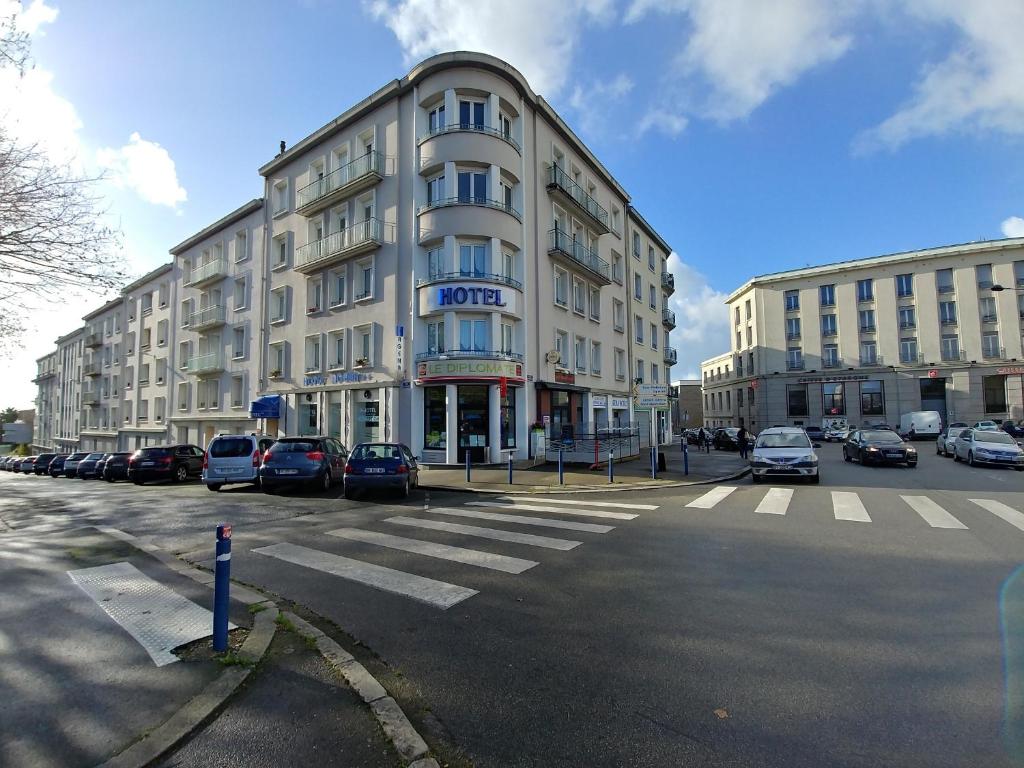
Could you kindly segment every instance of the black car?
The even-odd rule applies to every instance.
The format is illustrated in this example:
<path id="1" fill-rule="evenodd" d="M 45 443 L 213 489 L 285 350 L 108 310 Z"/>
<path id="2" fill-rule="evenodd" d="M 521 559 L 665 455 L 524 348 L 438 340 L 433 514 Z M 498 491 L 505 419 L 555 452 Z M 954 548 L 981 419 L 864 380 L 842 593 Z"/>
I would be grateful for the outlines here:
<path id="1" fill-rule="evenodd" d="M 95 479 L 99 477 L 97 469 L 97 463 L 106 455 L 102 452 L 92 452 L 79 462 L 76 472 L 76 476 L 80 479 Z"/>
<path id="2" fill-rule="evenodd" d="M 1024 437 L 1024 422 L 1015 422 L 1011 419 L 1004 419 L 1000 425 L 1000 428 L 1011 436 L 1011 437 L 1018 438 Z"/>
<path id="3" fill-rule="evenodd" d="M 102 479 L 111 482 L 128 479 L 128 465 L 129 459 L 133 454 L 130 452 L 117 452 L 107 454 L 102 473 Z"/>
<path id="4" fill-rule="evenodd" d="M 712 442 L 715 449 L 722 450 L 739 450 L 738 432 L 738 428 L 732 427 L 721 428 L 715 431 Z"/>
<path id="5" fill-rule="evenodd" d="M 201 477 L 204 452 L 198 446 L 187 444 L 178 444 L 174 445 L 147 447 L 135 452 L 129 460 L 127 474 L 129 479 L 137 485 L 156 480 L 170 480 L 174 482 L 182 482 L 191 477 Z"/>
<path id="6" fill-rule="evenodd" d="M 363 490 L 387 490 L 398 491 L 403 498 L 408 497 L 410 489 L 418 487 L 419 471 L 417 461 L 407 446 L 400 443 L 361 443 L 355 446 L 344 468 L 345 487 L 344 491 L 346 499 L 353 499 L 357 492 Z"/>
<path id="7" fill-rule="evenodd" d="M 843 451 L 845 462 L 856 460 L 863 464 L 904 464 L 912 468 L 917 466 L 918 457 L 916 449 L 908 444 L 895 431 L 870 429 L 853 431 L 844 444 Z"/>
<path id="8" fill-rule="evenodd" d="M 344 472 L 349 453 L 341 442 L 328 436 L 311 437 L 288 437 L 279 439 L 265 452 L 260 470 L 260 480 L 263 491 L 270 494 L 283 487 L 310 484 L 327 491 L 335 483 L 344 481 Z"/>
<path id="9" fill-rule="evenodd" d="M 58 477 L 62 475 L 64 470 L 64 463 L 69 454 L 57 454 L 50 462 L 46 470 L 51 477 Z"/>
<path id="10" fill-rule="evenodd" d="M 36 456 L 33 466 L 33 473 L 38 476 L 44 475 L 48 473 L 48 469 L 49 463 L 58 455 L 54 453 L 47 453 Z"/>
<path id="11" fill-rule="evenodd" d="M 825 440 L 825 432 L 818 426 L 808 426 L 803 428 L 809 439 L 813 442 L 821 442 Z"/>

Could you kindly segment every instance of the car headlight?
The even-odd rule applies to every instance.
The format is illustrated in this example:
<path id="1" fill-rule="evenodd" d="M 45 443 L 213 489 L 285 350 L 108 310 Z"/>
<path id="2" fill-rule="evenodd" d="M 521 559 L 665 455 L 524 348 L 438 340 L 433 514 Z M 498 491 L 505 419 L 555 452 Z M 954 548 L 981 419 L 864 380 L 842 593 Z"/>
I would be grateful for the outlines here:
<path id="1" fill-rule="evenodd" d="M 806 462 L 815 463 L 818 461 L 818 457 L 814 453 L 810 454 L 804 455 L 797 460 L 800 462 Z"/>
<path id="2" fill-rule="evenodd" d="M 975 449 L 975 452 L 980 455 L 988 455 L 992 452 L 988 449 L 979 447 Z"/>
<path id="3" fill-rule="evenodd" d="M 909 446 L 905 449 L 908 454 L 915 454 L 917 453 L 916 448 Z"/>
<path id="4" fill-rule="evenodd" d="M 876 452 L 880 449 L 874 446 L 868 446 L 866 450 L 870 452 Z"/>

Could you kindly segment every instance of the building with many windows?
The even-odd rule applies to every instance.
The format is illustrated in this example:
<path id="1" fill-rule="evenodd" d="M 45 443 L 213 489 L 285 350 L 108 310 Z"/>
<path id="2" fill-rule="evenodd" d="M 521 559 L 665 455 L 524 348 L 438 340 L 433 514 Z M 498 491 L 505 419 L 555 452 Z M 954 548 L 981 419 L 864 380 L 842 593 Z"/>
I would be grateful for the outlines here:
<path id="1" fill-rule="evenodd" d="M 902 413 L 920 410 L 938 410 L 945 422 L 1024 417 L 1022 378 L 1024 374 L 1024 239 L 1016 238 L 943 247 L 794 270 L 754 277 L 727 298 L 732 350 L 702 363 L 706 425 L 745 425 L 756 432 L 768 426 L 818 424 L 827 416 L 844 416 L 853 424 L 878 423 L 898 424 Z"/>

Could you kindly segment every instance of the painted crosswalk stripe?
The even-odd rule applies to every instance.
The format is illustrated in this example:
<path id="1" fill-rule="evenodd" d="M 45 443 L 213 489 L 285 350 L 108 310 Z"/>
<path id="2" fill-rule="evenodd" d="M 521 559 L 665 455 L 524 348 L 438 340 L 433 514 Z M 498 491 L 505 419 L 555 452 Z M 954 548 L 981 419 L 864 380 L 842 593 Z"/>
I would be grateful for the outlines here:
<path id="1" fill-rule="evenodd" d="M 925 496 L 911 496 L 901 495 L 902 499 L 932 527 L 950 529 L 968 529 L 965 525 L 930 498 Z"/>
<path id="2" fill-rule="evenodd" d="M 514 574 L 519 574 L 539 564 L 535 561 L 431 542 L 407 538 L 374 531 L 350 528 L 343 528 L 326 532 L 332 536 L 367 543 L 398 550 Z"/>
<path id="3" fill-rule="evenodd" d="M 439 514 L 480 519 L 495 522 L 503 522 L 594 533 L 605 533 L 614 530 L 614 526 L 558 520 L 517 515 L 512 515 L 497 513 L 491 513 L 461 508 L 431 507 L 428 511 L 433 514 Z"/>
<path id="4" fill-rule="evenodd" d="M 860 522 L 872 522 L 857 492 L 831 492 L 835 519 Z"/>
<path id="5" fill-rule="evenodd" d="M 1021 513 L 1005 504 L 997 501 L 982 499 L 968 499 L 973 503 L 983 508 L 1017 528 L 1024 531 L 1024 514 Z"/>
<path id="6" fill-rule="evenodd" d="M 407 597 L 444 610 L 479 593 L 475 590 L 432 579 L 285 542 L 252 550 L 253 552 L 333 575 L 387 592 Z"/>
<path id="7" fill-rule="evenodd" d="M 793 495 L 793 489 L 785 488 L 770 488 L 755 510 L 755 513 L 781 515 L 785 515 Z"/>
<path id="8" fill-rule="evenodd" d="M 516 509 L 535 512 L 544 512 L 587 517 L 593 517 L 609 519 L 630 520 L 637 518 L 638 514 L 591 509 L 568 508 L 536 504 L 507 504 L 499 502 L 481 501 L 483 502 L 468 502 L 467 506 L 503 509 Z"/>
<path id="9" fill-rule="evenodd" d="M 718 486 L 709 491 L 684 506 L 691 508 L 711 509 L 737 489 L 735 486 Z"/>
<path id="10" fill-rule="evenodd" d="M 658 505 L 611 502 L 586 501 L 558 499 L 543 497 L 543 503 L 550 504 L 593 507 L 617 509 L 628 509 L 646 511 L 651 511 L 659 509 Z M 531 504 L 534 500 L 529 497 L 517 496 L 508 496 L 499 498 L 504 501 L 517 503 L 521 501 L 526 501 Z"/>
<path id="11" fill-rule="evenodd" d="M 459 534 L 492 540 L 538 547 L 563 551 L 568 551 L 580 545 L 583 542 L 496 529 L 466 525 L 442 521 L 412 518 L 399 516 L 386 519 L 384 522 L 418 528 Z"/>

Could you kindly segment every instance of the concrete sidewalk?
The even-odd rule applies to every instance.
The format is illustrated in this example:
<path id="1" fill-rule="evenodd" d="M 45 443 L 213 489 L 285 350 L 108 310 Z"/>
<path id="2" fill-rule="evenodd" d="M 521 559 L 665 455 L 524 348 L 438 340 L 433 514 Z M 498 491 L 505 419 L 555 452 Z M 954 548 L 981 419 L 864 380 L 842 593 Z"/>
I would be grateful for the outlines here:
<path id="1" fill-rule="evenodd" d="M 592 470 L 580 465 L 565 466 L 564 471 L 564 485 L 559 484 L 557 464 L 543 463 L 535 466 L 532 461 L 515 463 L 513 471 L 513 483 L 509 485 L 507 467 L 484 466 L 471 468 L 471 480 L 467 483 L 465 468 L 421 468 L 420 486 L 426 489 L 488 493 L 558 493 L 648 489 L 714 482 L 740 476 L 749 470 L 749 463 L 739 458 L 739 453 L 723 451 L 700 452 L 693 446 L 687 447 L 688 475 L 684 470 L 684 458 L 679 443 L 660 447 L 666 458 L 666 470 L 657 473 L 657 477 L 652 480 L 648 449 L 637 459 L 614 464 L 614 483 L 609 484 L 607 466 Z"/>

